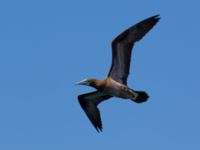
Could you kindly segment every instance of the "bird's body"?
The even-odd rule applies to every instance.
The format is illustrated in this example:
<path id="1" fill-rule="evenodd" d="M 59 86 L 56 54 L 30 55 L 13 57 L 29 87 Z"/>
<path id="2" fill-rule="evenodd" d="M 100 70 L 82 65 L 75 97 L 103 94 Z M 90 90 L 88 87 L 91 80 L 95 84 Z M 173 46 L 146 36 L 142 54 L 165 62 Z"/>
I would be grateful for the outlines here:
<path id="1" fill-rule="evenodd" d="M 116 81 L 111 78 L 107 77 L 102 81 L 106 83 L 105 84 L 103 91 L 105 93 L 112 96 L 126 99 L 130 99 L 134 97 L 135 97 L 134 93 L 130 91 L 128 87 L 127 86 Z"/>
<path id="2" fill-rule="evenodd" d="M 127 86 L 127 80 L 129 73 L 131 54 L 134 43 L 138 41 L 158 22 L 160 18 L 156 15 L 146 19 L 129 28 L 123 32 L 113 40 L 112 45 L 112 63 L 111 68 L 107 76 L 103 80 L 91 79 L 86 79 L 78 83 L 80 85 L 85 85 L 90 86 L 96 89 L 96 91 L 80 95 L 78 97 L 79 102 L 81 106 L 97 131 L 102 131 L 102 124 L 99 109 L 98 111 L 97 105 L 103 101 L 107 100 L 112 97 L 116 97 L 124 99 L 128 99 L 132 100 L 137 103 L 141 103 L 147 101 L 148 97 L 149 97 L 147 93 L 143 91 L 136 91 L 132 89 Z"/>
<path id="3" fill-rule="evenodd" d="M 90 80 L 91 84 L 92 82 L 91 86 L 99 91 L 100 91 L 108 95 L 115 97 L 117 97 L 125 99 L 133 99 L 135 100 L 138 95 L 138 94 L 131 89 L 127 86 L 123 84 L 116 81 L 109 77 L 105 77 L 103 80 L 91 79 Z"/>

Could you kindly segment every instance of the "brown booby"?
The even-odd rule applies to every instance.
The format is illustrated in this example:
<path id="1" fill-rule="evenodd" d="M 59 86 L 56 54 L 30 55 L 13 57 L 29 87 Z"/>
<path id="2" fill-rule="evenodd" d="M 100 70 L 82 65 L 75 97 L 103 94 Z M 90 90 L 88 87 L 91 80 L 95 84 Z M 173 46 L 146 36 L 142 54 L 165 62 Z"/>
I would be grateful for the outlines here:
<path id="1" fill-rule="evenodd" d="M 159 15 L 155 15 L 140 22 L 132 26 L 117 36 L 112 42 L 112 64 L 109 72 L 107 76 L 103 80 L 99 80 L 92 78 L 86 79 L 76 84 L 79 85 L 85 85 L 90 86 L 96 89 L 96 91 L 84 94 L 78 96 L 79 103 L 89 119 L 98 132 L 102 130 L 102 124 L 99 110 L 96 106 L 103 101 L 107 100 L 112 97 L 117 97 L 125 99 L 129 99 L 137 103 L 145 102 L 149 98 L 148 94 L 144 91 L 137 91 L 132 89 L 127 86 L 127 80 L 129 73 L 131 54 L 134 43 L 142 39 L 145 34 L 150 31 L 153 27 L 159 20 Z"/>

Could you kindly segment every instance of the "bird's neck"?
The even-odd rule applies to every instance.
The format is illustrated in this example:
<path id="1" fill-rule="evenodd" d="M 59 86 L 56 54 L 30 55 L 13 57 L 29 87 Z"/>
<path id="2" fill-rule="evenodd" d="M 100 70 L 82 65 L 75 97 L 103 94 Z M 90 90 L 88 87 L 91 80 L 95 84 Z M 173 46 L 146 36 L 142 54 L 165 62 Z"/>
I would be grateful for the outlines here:
<path id="1" fill-rule="evenodd" d="M 97 89 L 98 90 L 102 90 L 105 86 L 105 80 L 103 80 L 93 79 L 93 81 L 91 85 L 93 87 Z"/>

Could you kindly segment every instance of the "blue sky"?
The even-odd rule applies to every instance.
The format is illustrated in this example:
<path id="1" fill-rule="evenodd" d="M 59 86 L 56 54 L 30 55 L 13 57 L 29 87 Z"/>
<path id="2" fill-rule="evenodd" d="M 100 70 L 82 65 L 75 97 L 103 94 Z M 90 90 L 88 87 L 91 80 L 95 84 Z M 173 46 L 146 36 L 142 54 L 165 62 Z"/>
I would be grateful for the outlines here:
<path id="1" fill-rule="evenodd" d="M 200 132 L 199 128 L 200 100 L 199 91 L 200 79 L 199 61 L 200 52 L 199 39 L 200 29 L 199 8 L 200 2 L 196 0 L 188 1 L 163 1 L 125 0 L 121 1 L 107 0 L 96 1 L 88 0 L 83 1 L 71 0 L 66 1 L 62 0 L 53 1 L 41 0 L 28 1 L 22 0 L 9 0 L 0 2 L 0 102 L 0 150 L 47 150 L 91 149 L 100 150 L 104 149 L 127 150 L 137 149 L 142 150 L 160 150 L 179 149 L 183 150 L 194 149 L 200 149 Z M 104 129 L 103 133 L 97 133 L 79 106 L 76 95 L 94 90 L 88 87 L 74 86 L 74 83 L 87 77 L 105 78 L 111 64 L 111 40 L 126 28 L 146 18 L 160 13 L 162 19 L 150 33 L 134 47 L 131 68 L 131 73 L 129 77 L 129 86 L 137 90 L 145 90 L 150 94 L 149 102 L 139 105 L 129 101 L 114 98 L 100 105 Z"/>

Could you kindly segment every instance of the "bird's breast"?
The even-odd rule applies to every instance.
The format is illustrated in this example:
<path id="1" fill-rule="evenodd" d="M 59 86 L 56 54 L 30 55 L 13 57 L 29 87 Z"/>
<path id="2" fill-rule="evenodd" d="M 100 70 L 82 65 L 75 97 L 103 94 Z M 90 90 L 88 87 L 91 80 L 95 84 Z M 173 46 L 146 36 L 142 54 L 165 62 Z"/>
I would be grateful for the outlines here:
<path id="1" fill-rule="evenodd" d="M 130 98 L 130 91 L 127 86 L 115 81 L 116 80 L 109 79 L 111 80 L 108 80 L 104 87 L 103 92 L 107 93 L 109 95 L 122 98 Z"/>

